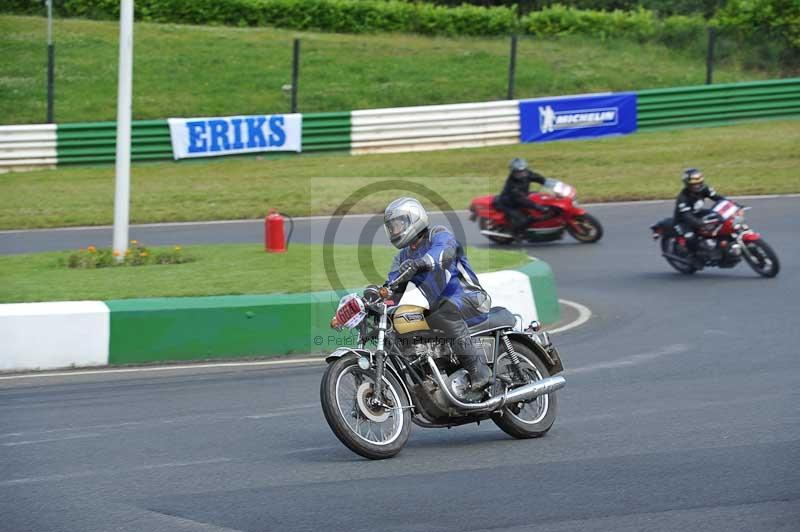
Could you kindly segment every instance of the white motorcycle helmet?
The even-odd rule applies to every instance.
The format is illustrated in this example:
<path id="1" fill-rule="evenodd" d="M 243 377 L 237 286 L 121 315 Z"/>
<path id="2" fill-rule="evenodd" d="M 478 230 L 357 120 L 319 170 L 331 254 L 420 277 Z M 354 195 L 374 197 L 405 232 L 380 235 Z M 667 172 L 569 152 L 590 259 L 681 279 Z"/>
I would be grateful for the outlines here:
<path id="1" fill-rule="evenodd" d="M 401 249 L 409 245 L 417 235 L 428 227 L 429 223 L 428 214 L 418 200 L 408 197 L 401 197 L 391 202 L 384 211 L 384 227 L 390 241 L 396 248 Z"/>

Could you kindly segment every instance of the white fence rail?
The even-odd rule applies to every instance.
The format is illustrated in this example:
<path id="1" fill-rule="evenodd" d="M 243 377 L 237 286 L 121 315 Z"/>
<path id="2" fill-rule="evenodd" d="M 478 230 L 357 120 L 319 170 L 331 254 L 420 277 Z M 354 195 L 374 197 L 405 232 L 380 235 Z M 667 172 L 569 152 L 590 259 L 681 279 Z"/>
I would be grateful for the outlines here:
<path id="1" fill-rule="evenodd" d="M 506 101 L 379 109 L 353 111 L 351 117 L 351 154 L 422 151 L 510 144 L 518 144 L 520 130 L 518 100 Z"/>
<path id="2" fill-rule="evenodd" d="M 57 162 L 57 146 L 56 124 L 46 124 L 44 125 L 20 125 L 0 126 L 0 173 L 13 170 L 17 170 L 46 167 L 54 167 Z"/>

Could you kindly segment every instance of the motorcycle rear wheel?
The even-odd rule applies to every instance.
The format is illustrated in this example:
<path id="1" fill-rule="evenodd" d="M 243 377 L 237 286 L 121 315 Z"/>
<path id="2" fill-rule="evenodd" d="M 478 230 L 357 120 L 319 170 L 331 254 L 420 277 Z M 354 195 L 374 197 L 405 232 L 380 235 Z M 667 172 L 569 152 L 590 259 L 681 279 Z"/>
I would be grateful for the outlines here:
<path id="1" fill-rule="evenodd" d="M 383 400 L 390 408 L 371 407 L 368 401 L 374 389 L 375 373 L 374 369 L 362 370 L 359 366 L 357 356 L 345 356 L 328 365 L 322 379 L 320 390 L 321 404 L 326 421 L 338 439 L 352 451 L 366 458 L 375 460 L 393 457 L 401 451 L 409 438 L 411 425 L 411 416 L 409 401 L 402 386 L 391 373 L 385 371 L 383 379 Z"/>
<path id="2" fill-rule="evenodd" d="M 764 241 L 759 239 L 751 242 L 746 242 L 745 244 L 750 254 L 745 253 L 744 256 L 746 261 L 755 272 L 764 277 L 771 278 L 776 276 L 780 269 L 780 264 L 777 256 L 773 249 Z"/>
<path id="3" fill-rule="evenodd" d="M 568 223 L 566 229 L 572 237 L 582 243 L 594 243 L 600 240 L 603 235 L 603 227 L 597 218 L 588 213 L 574 217 L 581 229 L 577 229 Z"/>
<path id="4" fill-rule="evenodd" d="M 540 437 L 547 433 L 555 421 L 557 414 L 557 394 L 553 392 L 538 397 L 531 401 L 512 404 L 505 407 L 499 412 L 492 414 L 492 419 L 499 428 L 511 436 L 518 439 L 526 439 Z M 550 376 L 548 369 L 536 354 L 529 348 L 517 342 L 513 342 L 514 349 L 518 355 L 522 371 L 531 377 L 533 381 L 541 380 Z M 503 351 L 498 357 L 496 363 L 501 365 L 497 368 L 498 375 L 512 371 L 511 363 L 507 351 Z"/>
<path id="5" fill-rule="evenodd" d="M 691 260 L 691 255 L 682 251 L 680 253 L 675 250 L 677 249 L 675 237 L 662 237 L 661 242 L 661 247 L 662 253 L 666 253 L 678 255 L 683 255 L 687 260 Z M 691 265 L 676 261 L 666 257 L 663 258 L 676 270 L 681 273 L 689 275 L 694 273 L 697 271 L 695 267 Z"/>

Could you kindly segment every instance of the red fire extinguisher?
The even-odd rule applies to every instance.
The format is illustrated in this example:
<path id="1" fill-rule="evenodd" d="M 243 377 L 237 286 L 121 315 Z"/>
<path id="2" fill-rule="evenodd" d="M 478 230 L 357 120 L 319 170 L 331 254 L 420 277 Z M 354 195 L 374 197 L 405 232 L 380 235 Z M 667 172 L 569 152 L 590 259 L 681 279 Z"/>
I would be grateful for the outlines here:
<path id="1" fill-rule="evenodd" d="M 268 215 L 265 219 L 265 248 L 267 252 L 282 253 L 288 251 L 288 244 L 293 231 L 293 221 L 290 216 L 281 213 L 271 208 Z M 288 237 L 284 240 L 284 216 L 290 221 L 290 227 Z"/>

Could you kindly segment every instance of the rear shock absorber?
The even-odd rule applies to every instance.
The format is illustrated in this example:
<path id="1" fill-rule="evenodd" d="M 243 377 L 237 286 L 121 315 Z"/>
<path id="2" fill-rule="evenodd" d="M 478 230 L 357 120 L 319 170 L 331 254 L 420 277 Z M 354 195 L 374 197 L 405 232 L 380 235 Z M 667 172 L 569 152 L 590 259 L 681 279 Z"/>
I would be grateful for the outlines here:
<path id="1" fill-rule="evenodd" d="M 524 381 L 524 377 L 521 371 L 519 357 L 515 350 L 511 341 L 507 335 L 503 333 L 502 337 L 513 368 L 513 370 L 519 380 Z"/>

